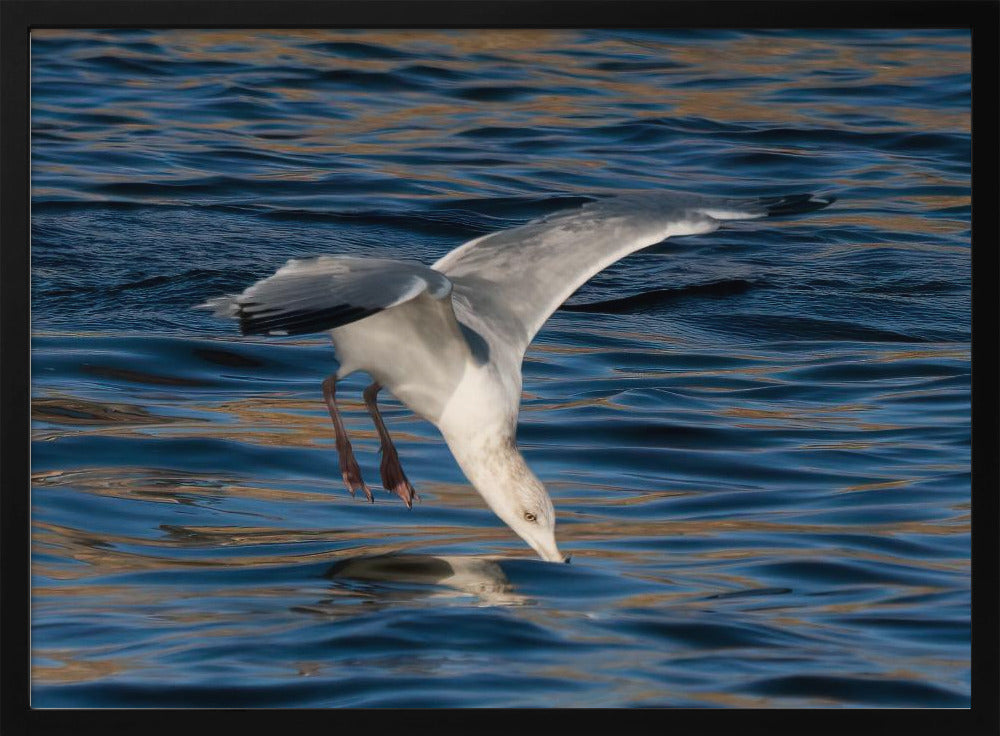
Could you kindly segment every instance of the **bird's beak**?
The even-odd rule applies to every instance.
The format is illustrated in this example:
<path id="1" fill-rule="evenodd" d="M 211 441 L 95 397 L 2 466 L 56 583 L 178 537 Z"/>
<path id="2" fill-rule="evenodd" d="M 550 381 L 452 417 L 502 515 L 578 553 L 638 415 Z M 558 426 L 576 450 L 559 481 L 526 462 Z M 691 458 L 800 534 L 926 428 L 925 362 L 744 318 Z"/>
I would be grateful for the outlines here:
<path id="1" fill-rule="evenodd" d="M 556 562 L 561 563 L 569 561 L 569 557 L 561 554 L 556 546 L 554 542 L 549 544 L 541 543 L 532 543 L 531 545 L 543 560 L 550 562 Z"/>

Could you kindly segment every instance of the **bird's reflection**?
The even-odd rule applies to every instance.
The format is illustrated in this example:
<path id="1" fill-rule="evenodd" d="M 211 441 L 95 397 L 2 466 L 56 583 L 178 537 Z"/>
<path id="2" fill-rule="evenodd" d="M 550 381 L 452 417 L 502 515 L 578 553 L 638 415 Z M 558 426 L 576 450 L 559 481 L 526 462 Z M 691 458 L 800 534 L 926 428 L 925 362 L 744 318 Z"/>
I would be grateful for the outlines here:
<path id="1" fill-rule="evenodd" d="M 522 605 L 530 599 L 516 592 L 496 558 L 469 556 L 443 556 L 395 553 L 350 558 L 339 561 L 328 570 L 324 577 L 341 582 L 388 583 L 394 585 L 406 585 L 413 594 L 413 585 L 418 587 L 417 595 L 433 597 L 455 597 L 461 595 L 474 595 L 485 605 Z"/>

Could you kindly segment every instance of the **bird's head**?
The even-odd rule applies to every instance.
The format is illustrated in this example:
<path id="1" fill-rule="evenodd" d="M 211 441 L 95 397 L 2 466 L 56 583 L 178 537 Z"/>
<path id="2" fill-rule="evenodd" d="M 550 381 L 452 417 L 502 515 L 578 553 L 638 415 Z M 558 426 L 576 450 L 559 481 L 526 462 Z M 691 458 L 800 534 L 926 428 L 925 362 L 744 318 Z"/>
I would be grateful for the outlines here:
<path id="1" fill-rule="evenodd" d="M 565 562 L 569 559 L 559 552 L 555 538 L 555 510 L 547 490 L 526 464 L 511 437 L 492 438 L 483 442 L 470 442 L 467 437 L 462 440 L 449 442 L 455 456 L 466 475 L 494 513 L 503 521 L 545 560 L 552 562 Z"/>
<path id="2" fill-rule="evenodd" d="M 550 562 L 564 562 L 569 560 L 558 549 L 555 537 L 555 511 L 547 490 L 533 474 L 528 478 L 524 478 L 516 485 L 509 485 L 498 494 L 476 487 L 493 511 L 543 559 Z"/>

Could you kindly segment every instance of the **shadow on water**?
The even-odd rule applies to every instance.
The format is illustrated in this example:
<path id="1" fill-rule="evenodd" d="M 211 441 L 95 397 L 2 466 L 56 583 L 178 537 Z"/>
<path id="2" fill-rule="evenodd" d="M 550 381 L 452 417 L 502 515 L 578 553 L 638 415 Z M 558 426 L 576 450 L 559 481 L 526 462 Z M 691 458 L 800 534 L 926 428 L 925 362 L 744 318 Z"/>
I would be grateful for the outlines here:
<path id="1" fill-rule="evenodd" d="M 373 605 L 425 602 L 452 599 L 460 606 L 472 599 L 479 607 L 535 606 L 546 608 L 557 602 L 567 610 L 590 611 L 596 604 L 613 606 L 635 594 L 664 594 L 664 587 L 661 583 L 642 580 L 631 575 L 622 575 L 620 570 L 582 564 L 567 565 L 545 562 L 534 558 L 469 555 L 438 555 L 395 552 L 384 554 L 361 555 L 340 560 L 325 571 L 322 576 L 331 581 L 334 598 L 315 607 L 299 607 L 300 611 L 338 615 L 351 615 L 342 605 L 345 598 L 362 598 Z"/>
<path id="2" fill-rule="evenodd" d="M 385 554 L 348 558 L 337 562 L 325 574 L 335 585 L 380 584 L 397 589 L 402 586 L 414 596 L 451 597 L 458 595 L 472 595 L 485 605 L 522 605 L 529 602 L 529 598 L 514 591 L 513 585 L 496 558 L 472 556 L 442 556 L 419 554 Z"/>

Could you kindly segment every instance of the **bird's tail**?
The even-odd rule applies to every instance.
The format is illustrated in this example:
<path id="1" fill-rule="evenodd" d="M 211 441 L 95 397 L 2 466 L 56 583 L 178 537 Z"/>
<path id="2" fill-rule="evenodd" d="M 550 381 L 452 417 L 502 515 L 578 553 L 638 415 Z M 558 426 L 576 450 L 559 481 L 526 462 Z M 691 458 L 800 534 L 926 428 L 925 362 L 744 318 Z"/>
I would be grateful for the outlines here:
<path id="1" fill-rule="evenodd" d="M 211 309 L 215 317 L 223 317 L 234 318 L 238 316 L 238 303 L 233 295 L 225 295 L 209 299 L 202 303 L 195 306 L 196 309 Z"/>

